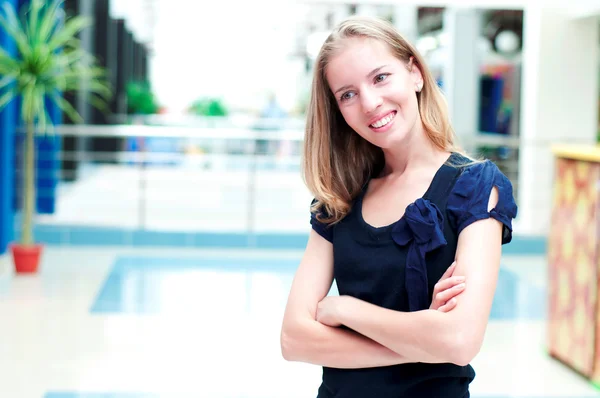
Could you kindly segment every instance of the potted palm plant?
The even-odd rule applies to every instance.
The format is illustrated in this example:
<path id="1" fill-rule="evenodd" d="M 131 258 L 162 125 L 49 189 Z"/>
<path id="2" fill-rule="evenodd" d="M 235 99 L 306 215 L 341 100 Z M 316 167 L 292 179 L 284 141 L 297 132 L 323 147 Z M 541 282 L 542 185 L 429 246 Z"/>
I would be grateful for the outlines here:
<path id="1" fill-rule="evenodd" d="M 105 80 L 105 71 L 97 65 L 93 57 L 81 48 L 78 33 L 91 22 L 80 16 L 67 19 L 64 14 L 63 0 L 55 0 L 48 2 L 41 0 L 31 0 L 29 4 L 23 7 L 20 14 L 11 4 L 5 1 L 0 9 L 0 26 L 15 44 L 16 50 L 13 54 L 0 47 L 0 110 L 12 101 L 20 101 L 19 118 L 25 129 L 25 139 L 22 147 L 23 154 L 22 213 L 22 224 L 20 241 L 10 245 L 16 272 L 37 272 L 42 246 L 34 241 L 33 230 L 33 220 L 36 209 L 35 163 L 36 153 L 35 134 L 52 134 L 54 130 L 51 119 L 48 115 L 48 102 L 52 101 L 74 122 L 82 122 L 81 117 L 70 103 L 63 97 L 64 93 L 78 90 L 85 79 L 90 95 L 90 104 L 106 110 L 106 104 L 112 93 Z"/>

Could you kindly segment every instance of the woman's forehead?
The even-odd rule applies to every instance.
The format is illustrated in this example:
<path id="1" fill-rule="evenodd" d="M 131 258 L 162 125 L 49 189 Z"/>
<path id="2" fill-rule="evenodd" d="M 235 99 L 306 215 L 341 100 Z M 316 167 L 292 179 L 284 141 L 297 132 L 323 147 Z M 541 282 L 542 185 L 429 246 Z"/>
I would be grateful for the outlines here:
<path id="1" fill-rule="evenodd" d="M 343 41 L 336 52 L 331 56 L 330 63 L 336 58 L 360 58 L 368 62 L 372 57 L 381 58 L 389 58 L 394 57 L 388 44 L 380 40 L 368 38 L 355 37 L 357 38 L 348 38 Z"/>
<path id="2" fill-rule="evenodd" d="M 347 80 L 365 79 L 374 70 L 383 66 L 389 66 L 396 65 L 399 61 L 392 53 L 389 47 L 386 43 L 373 39 L 353 38 L 346 41 L 342 47 L 330 58 L 325 72 L 328 80 L 333 84 L 339 80 L 341 84 L 346 84 L 340 81 Z"/>

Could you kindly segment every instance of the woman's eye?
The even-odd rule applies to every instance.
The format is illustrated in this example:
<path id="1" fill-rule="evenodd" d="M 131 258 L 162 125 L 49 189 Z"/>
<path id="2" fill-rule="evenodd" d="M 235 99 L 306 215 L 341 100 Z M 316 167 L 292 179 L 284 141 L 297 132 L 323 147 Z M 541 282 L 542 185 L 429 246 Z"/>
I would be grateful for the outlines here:
<path id="1" fill-rule="evenodd" d="M 375 79 L 376 82 L 380 82 L 386 79 L 388 75 L 389 74 L 380 74 L 376 76 Z"/>
<path id="2" fill-rule="evenodd" d="M 340 99 L 342 100 L 342 101 L 351 99 L 354 95 L 354 93 L 352 92 L 347 92 L 343 94 L 342 95 Z"/>

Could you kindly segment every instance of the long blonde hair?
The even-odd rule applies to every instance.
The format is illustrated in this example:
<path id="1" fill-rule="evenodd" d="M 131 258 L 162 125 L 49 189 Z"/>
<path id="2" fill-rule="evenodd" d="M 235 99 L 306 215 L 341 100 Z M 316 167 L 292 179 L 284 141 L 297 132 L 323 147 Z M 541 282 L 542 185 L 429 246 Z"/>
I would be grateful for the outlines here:
<path id="1" fill-rule="evenodd" d="M 306 185 L 315 198 L 312 208 L 312 212 L 318 212 L 317 218 L 324 223 L 335 223 L 341 220 L 350 210 L 352 202 L 361 191 L 372 173 L 383 166 L 384 158 L 382 150 L 356 134 L 346 123 L 328 86 L 325 74 L 329 61 L 343 46 L 345 40 L 352 38 L 369 38 L 379 40 L 387 44 L 395 57 L 408 63 L 413 57 L 413 65 L 420 69 L 423 79 L 422 91 L 416 93 L 420 115 L 426 134 L 435 146 L 442 150 L 453 152 L 463 152 L 455 143 L 455 134 L 450 122 L 446 102 L 435 80 L 418 51 L 387 21 L 370 17 L 354 16 L 340 23 L 328 37 L 322 47 L 315 62 L 310 102 L 307 111 L 307 121 L 304 140 L 302 176 Z"/>

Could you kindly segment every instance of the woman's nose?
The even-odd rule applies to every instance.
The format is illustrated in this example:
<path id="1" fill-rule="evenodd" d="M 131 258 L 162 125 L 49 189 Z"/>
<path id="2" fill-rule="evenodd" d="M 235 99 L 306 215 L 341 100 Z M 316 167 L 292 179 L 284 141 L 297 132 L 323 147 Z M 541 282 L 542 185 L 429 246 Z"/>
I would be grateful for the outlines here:
<path id="1" fill-rule="evenodd" d="M 364 113 L 368 114 L 374 112 L 383 102 L 381 97 L 374 92 L 369 90 L 366 90 L 361 93 L 361 103 Z"/>

